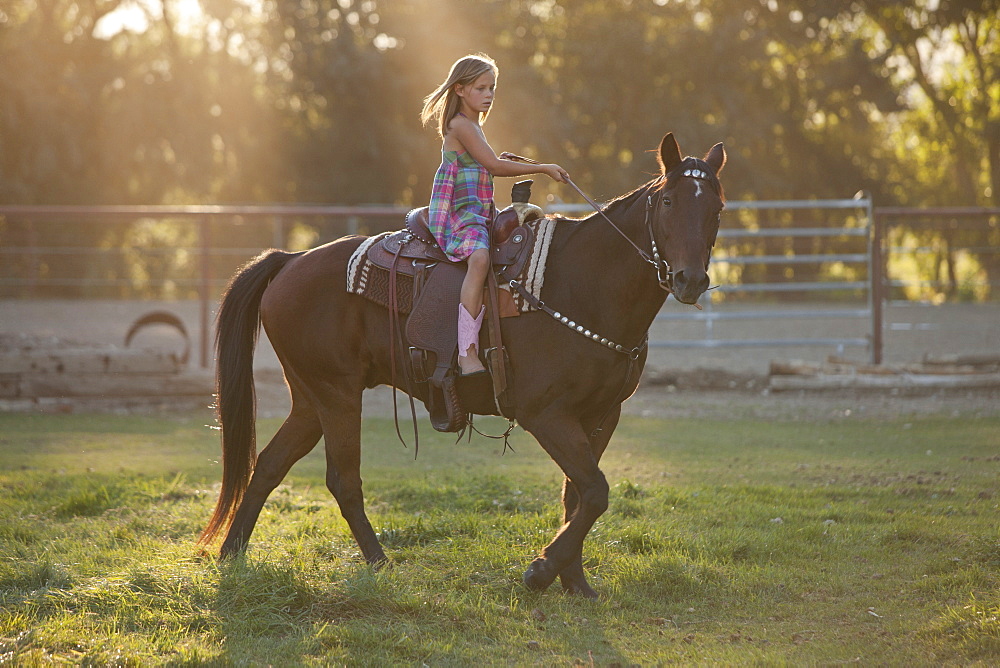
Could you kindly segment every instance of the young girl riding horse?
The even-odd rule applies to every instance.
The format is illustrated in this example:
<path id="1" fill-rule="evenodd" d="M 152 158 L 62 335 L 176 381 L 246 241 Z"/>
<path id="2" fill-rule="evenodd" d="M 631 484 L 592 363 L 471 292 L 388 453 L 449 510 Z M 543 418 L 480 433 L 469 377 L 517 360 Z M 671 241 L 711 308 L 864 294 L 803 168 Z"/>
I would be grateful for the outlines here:
<path id="1" fill-rule="evenodd" d="M 435 118 L 442 141 L 442 162 L 435 175 L 429 210 L 429 227 L 441 249 L 453 261 L 467 261 L 468 269 L 461 290 L 461 302 L 458 309 L 458 361 L 462 374 L 484 373 L 484 368 L 478 354 L 478 339 L 484 311 L 483 290 L 490 264 L 488 225 L 493 212 L 493 176 L 514 177 L 532 174 L 546 174 L 556 181 L 565 183 L 570 175 L 558 164 L 527 164 L 506 159 L 507 152 L 497 156 L 486 140 L 482 127 L 494 101 L 498 71 L 495 62 L 484 54 L 467 56 L 454 63 L 447 78 L 425 99 L 420 118 L 425 125 Z"/>

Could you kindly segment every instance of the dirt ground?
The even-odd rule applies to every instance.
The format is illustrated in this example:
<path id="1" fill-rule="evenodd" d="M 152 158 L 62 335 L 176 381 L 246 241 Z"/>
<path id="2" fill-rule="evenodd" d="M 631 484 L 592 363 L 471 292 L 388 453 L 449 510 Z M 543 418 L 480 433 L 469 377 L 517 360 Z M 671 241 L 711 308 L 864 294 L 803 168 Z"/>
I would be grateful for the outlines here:
<path id="1" fill-rule="evenodd" d="M 636 393 L 622 406 L 625 414 L 645 417 L 723 419 L 760 419 L 780 421 L 817 421 L 914 417 L 933 414 L 955 416 L 1000 416 L 1000 390 L 990 389 L 933 391 L 921 393 L 862 390 L 772 392 L 759 386 L 742 386 L 731 389 L 682 388 L 646 378 Z M 264 417 L 282 417 L 287 414 L 289 403 L 287 391 L 278 374 L 265 371 L 256 373 L 259 414 Z M 364 410 L 367 416 L 392 417 L 392 390 L 382 387 L 366 392 Z M 402 393 L 397 393 L 397 410 L 401 420 L 409 421 L 409 405 Z M 421 410 L 418 415 L 427 415 Z"/>
<path id="2" fill-rule="evenodd" d="M 869 323 L 847 319 L 805 319 L 785 318 L 771 320 L 722 320 L 709 330 L 704 322 L 657 321 L 651 332 L 651 351 L 643 384 L 624 407 L 627 414 L 718 419 L 740 417 L 786 420 L 844 419 L 936 413 L 982 415 L 1000 415 L 1000 391 L 994 389 L 902 391 L 894 389 L 808 392 L 772 392 L 766 388 L 770 362 L 794 360 L 822 362 L 832 355 L 861 362 L 870 361 L 866 348 L 805 345 L 731 347 L 726 341 L 767 338 L 864 337 Z M 186 325 L 187 342 L 177 330 L 160 325 L 141 331 L 131 346 L 179 352 L 190 345 L 192 373 L 199 372 L 202 316 L 199 302 L 105 301 L 28 301 L 0 300 L 0 335 L 23 336 L 52 341 L 73 341 L 88 345 L 122 345 L 125 334 L 136 319 L 151 311 L 165 310 L 175 314 Z M 964 305 L 890 305 L 886 312 L 884 361 L 888 363 L 916 363 L 928 356 L 1000 354 L 1000 304 Z M 274 351 L 263 336 L 255 359 L 260 415 L 278 417 L 287 413 L 288 399 Z M 366 393 L 366 414 L 392 416 L 391 392 L 383 387 Z M 700 348 L 660 347 L 655 342 L 704 341 L 708 338 L 722 343 Z M 167 405 L 135 401 L 123 410 L 163 409 Z M 123 409 L 121 402 L 92 400 L 93 409 Z M 405 420 L 409 407 L 400 394 L 398 407 Z M 665 312 L 683 312 L 678 304 L 670 303 Z"/>

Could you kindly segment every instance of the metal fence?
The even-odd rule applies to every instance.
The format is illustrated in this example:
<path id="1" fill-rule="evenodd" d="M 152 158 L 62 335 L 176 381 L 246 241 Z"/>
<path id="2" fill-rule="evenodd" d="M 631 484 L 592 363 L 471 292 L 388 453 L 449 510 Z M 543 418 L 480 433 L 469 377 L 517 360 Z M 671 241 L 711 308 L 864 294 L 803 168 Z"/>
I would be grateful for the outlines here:
<path id="1" fill-rule="evenodd" d="M 200 304 L 200 366 L 208 366 L 211 310 L 220 292 L 237 268 L 268 246 L 286 248 L 296 224 L 304 222 L 324 228 L 323 237 L 335 238 L 345 234 L 370 233 L 401 227 L 406 209 L 392 206 L 191 206 L 0 206 L 0 241 L 0 298 L 43 298 L 66 294 L 86 298 L 102 297 L 141 298 L 154 294 L 186 298 L 196 296 Z M 144 238 L 145 245 L 130 246 L 125 230 L 169 220 L 181 229 L 174 239 L 160 239 L 157 245 Z M 130 253 L 140 255 L 141 276 L 130 276 L 125 263 Z M 82 224 L 103 229 L 79 242 Z M 114 246 L 107 246 L 105 240 L 116 226 L 120 230 Z M 181 266 L 155 260 L 167 257 L 182 258 Z M 68 258 L 78 259 L 76 274 L 72 266 L 65 272 Z M 108 266 L 107 273 L 94 274 L 93 267 Z"/>
<path id="2" fill-rule="evenodd" d="M 972 301 L 988 298 L 1000 284 L 989 277 L 1000 275 L 1000 208 L 954 207 L 911 208 L 907 207 L 880 207 L 875 210 L 877 237 L 880 241 L 886 269 L 885 298 L 891 301 L 932 301 L 935 295 L 953 300 Z M 909 262 L 931 278 L 920 280 L 900 278 L 897 267 Z"/>
<path id="3" fill-rule="evenodd" d="M 873 206 L 870 197 L 834 200 L 728 201 L 710 271 L 713 278 L 713 291 L 702 301 L 703 310 L 678 310 L 665 307 L 656 321 L 699 323 L 698 335 L 681 338 L 650 338 L 651 348 L 709 348 L 807 346 L 829 346 L 841 353 L 848 346 L 868 348 L 873 362 L 881 361 L 881 314 L 874 297 L 877 258 L 873 252 Z M 786 327 L 778 326 L 765 336 L 720 336 L 718 324 L 807 320 L 812 319 L 835 319 L 839 329 L 853 329 L 852 335 L 826 336 L 786 336 Z M 831 278 L 831 266 L 852 267 L 852 280 Z M 588 210 L 584 205 L 559 206 L 560 211 L 583 214 Z M 767 268 L 766 272 L 747 271 L 756 268 Z"/>
<path id="4" fill-rule="evenodd" d="M 838 280 L 825 277 L 823 271 L 816 271 L 812 280 L 787 280 L 719 285 L 720 294 L 766 295 L 808 294 L 830 302 L 829 296 L 851 294 L 859 306 L 815 308 L 804 305 L 785 309 L 762 308 L 749 311 L 728 311 L 716 305 L 716 299 L 708 300 L 704 312 L 662 313 L 657 319 L 704 321 L 705 338 L 685 345 L 710 348 L 733 346 L 788 346 L 821 345 L 842 349 L 847 346 L 869 347 L 874 361 L 878 355 L 880 323 L 874 304 L 872 237 L 872 201 L 867 199 L 754 202 L 729 202 L 726 209 L 737 212 L 754 212 L 766 217 L 781 212 L 826 212 L 849 213 L 839 226 L 817 227 L 771 227 L 761 224 L 755 229 L 721 229 L 719 236 L 722 247 L 732 240 L 761 240 L 769 238 L 822 240 L 840 239 L 854 242 L 852 252 L 822 252 L 822 243 L 804 252 L 781 254 L 764 253 L 739 255 L 727 254 L 713 262 L 723 268 L 738 266 L 788 267 L 806 265 L 854 265 L 861 276 L 855 280 Z M 832 318 L 857 321 L 859 336 L 789 337 L 722 339 L 714 336 L 714 324 L 728 320 L 770 320 Z M 662 341 L 655 344 L 663 347 L 678 346 L 676 342 Z"/>
<path id="5" fill-rule="evenodd" d="M 913 299 L 908 290 L 947 287 L 986 294 L 995 286 L 985 279 L 968 280 L 955 274 L 954 262 L 974 255 L 978 262 L 1000 261 L 1000 209 L 875 209 L 867 197 L 843 200 L 728 202 L 711 269 L 714 288 L 703 300 L 704 310 L 680 309 L 669 303 L 658 317 L 650 343 L 655 348 L 698 348 L 828 346 L 839 352 L 848 346 L 866 348 L 874 364 L 882 361 L 884 326 L 883 306 L 893 300 Z M 238 266 L 267 246 L 303 248 L 351 233 L 372 233 L 401 227 L 405 208 L 386 206 L 114 206 L 92 207 L 46 206 L 0 206 L 0 298 L 41 298 L 58 295 L 140 298 L 152 294 L 200 300 L 201 363 L 207 365 L 210 314 L 220 290 Z M 899 262 L 935 257 L 944 269 L 937 281 L 907 282 L 892 273 Z M 805 321 L 837 323 L 817 336 L 789 335 L 794 324 Z M 696 328 L 686 337 L 657 335 L 657 324 L 685 323 Z M 553 211 L 586 215 L 587 205 L 553 205 Z M 156 224 L 170 220 L 173 237 L 160 238 Z M 726 336 L 725 328 L 740 328 L 740 336 Z M 928 228 L 928 235 L 919 234 L 921 224 Z M 933 235 L 944 227 L 952 233 Z"/>

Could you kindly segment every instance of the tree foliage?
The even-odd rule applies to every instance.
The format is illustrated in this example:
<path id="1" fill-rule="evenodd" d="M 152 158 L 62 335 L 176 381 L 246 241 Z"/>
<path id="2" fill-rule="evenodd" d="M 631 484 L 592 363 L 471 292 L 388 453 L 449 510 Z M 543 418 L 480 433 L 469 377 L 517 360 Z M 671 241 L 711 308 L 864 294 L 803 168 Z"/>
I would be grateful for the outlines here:
<path id="1" fill-rule="evenodd" d="M 501 68 L 497 108 L 485 128 L 494 146 L 566 165 L 576 182 L 602 199 L 634 186 L 655 165 L 648 152 L 666 131 L 674 131 L 690 152 L 724 140 L 731 154 L 726 181 L 729 198 L 770 199 L 848 197 L 863 189 L 881 204 L 995 206 L 1000 192 L 1000 24 L 993 0 L 855 0 L 849 3 L 800 0 L 196 0 L 10 0 L 0 5 L 0 203 L 160 203 L 264 201 L 421 204 L 429 194 L 440 142 L 417 118 L 422 98 L 443 79 L 451 62 L 465 53 L 487 51 Z M 535 197 L 568 195 L 564 188 L 539 181 Z M 142 13 L 138 23 L 120 23 L 127 12 Z"/>
<path id="2" fill-rule="evenodd" d="M 1000 24 L 992 2 L 866 0 L 848 4 L 806 0 L 744 2 L 740 0 L 268 0 L 200 0 L 201 14 L 184 17 L 191 0 L 17 0 L 0 11 L 0 196 L 4 202 L 150 202 L 268 200 L 359 202 L 420 202 L 436 162 L 436 139 L 415 120 L 421 99 L 444 76 L 451 61 L 466 52 L 487 51 L 501 64 L 499 107 L 486 130 L 499 146 L 566 163 L 581 182 L 611 195 L 635 182 L 634 170 L 649 169 L 642 155 L 668 129 L 696 148 L 724 139 L 731 146 L 730 187 L 735 196 L 757 198 L 846 196 L 861 188 L 875 191 L 885 203 L 991 204 L 1000 180 Z M 146 26 L 107 33 L 108 19 L 137 6 L 145 9 Z"/>

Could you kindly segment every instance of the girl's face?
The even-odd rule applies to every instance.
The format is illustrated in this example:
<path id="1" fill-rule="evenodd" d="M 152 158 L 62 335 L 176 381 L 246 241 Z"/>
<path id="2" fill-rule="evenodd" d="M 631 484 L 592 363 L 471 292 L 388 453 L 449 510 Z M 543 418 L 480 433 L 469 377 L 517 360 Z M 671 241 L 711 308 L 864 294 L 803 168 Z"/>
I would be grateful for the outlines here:
<path id="1" fill-rule="evenodd" d="M 457 85 L 455 91 L 469 110 L 475 113 L 487 113 L 493 101 L 496 87 L 496 77 L 492 71 L 487 71 L 478 77 L 473 83 L 466 85 Z"/>

